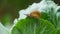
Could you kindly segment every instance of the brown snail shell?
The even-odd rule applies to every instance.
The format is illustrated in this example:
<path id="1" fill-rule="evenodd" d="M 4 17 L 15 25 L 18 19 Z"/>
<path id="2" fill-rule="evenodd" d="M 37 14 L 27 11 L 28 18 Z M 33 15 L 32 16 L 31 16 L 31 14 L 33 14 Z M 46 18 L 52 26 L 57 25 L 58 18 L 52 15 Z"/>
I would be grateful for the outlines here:
<path id="1" fill-rule="evenodd" d="M 36 10 L 34 11 L 33 11 L 29 14 L 27 16 L 35 18 L 40 18 L 41 16 L 41 15 L 40 11 Z"/>

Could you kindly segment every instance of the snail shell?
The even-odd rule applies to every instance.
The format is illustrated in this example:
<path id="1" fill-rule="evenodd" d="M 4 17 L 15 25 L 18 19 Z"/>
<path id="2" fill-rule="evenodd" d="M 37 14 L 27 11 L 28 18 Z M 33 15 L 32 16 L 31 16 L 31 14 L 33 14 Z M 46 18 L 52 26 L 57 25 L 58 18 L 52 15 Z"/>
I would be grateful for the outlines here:
<path id="1" fill-rule="evenodd" d="M 40 11 L 34 10 L 36 11 L 33 11 L 29 14 L 27 16 L 35 18 L 40 18 L 41 16 L 41 15 Z"/>
<path id="2" fill-rule="evenodd" d="M 36 18 L 40 18 L 41 14 L 40 12 L 36 10 L 36 11 L 31 12 L 30 15 L 32 17 Z"/>

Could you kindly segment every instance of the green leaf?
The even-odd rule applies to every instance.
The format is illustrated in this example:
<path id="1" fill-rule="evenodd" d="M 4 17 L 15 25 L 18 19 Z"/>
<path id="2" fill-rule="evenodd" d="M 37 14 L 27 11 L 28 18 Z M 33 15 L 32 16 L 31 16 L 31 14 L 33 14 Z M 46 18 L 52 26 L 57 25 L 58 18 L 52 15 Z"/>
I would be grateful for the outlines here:
<path id="1" fill-rule="evenodd" d="M 52 34 L 55 30 L 55 26 L 48 21 L 43 19 L 39 19 L 31 18 L 25 18 L 27 19 L 23 19 L 18 22 L 15 26 L 15 28 L 14 26 L 11 33 L 14 34 Z"/>
<path id="2" fill-rule="evenodd" d="M 60 12 L 57 12 L 56 16 L 57 26 L 58 30 L 60 27 Z"/>
<path id="3" fill-rule="evenodd" d="M 49 19 L 49 15 L 45 12 L 41 12 L 41 17 L 40 18 L 47 20 Z"/>
<path id="4" fill-rule="evenodd" d="M 56 34 L 60 34 L 60 29 L 57 29 L 56 32 Z"/>
<path id="5" fill-rule="evenodd" d="M 14 27 L 11 34 L 21 34 L 21 30 L 20 32 L 19 29 L 15 27 Z"/>

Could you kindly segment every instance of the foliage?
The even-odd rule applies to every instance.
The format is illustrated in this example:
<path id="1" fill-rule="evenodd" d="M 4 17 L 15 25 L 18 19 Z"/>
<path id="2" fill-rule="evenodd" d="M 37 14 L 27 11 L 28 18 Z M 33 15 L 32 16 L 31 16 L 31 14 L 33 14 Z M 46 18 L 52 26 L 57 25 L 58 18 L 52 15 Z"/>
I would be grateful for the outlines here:
<path id="1" fill-rule="evenodd" d="M 0 30 L 2 29 L 3 30 L 1 33 L 4 32 L 3 34 L 8 34 L 9 33 L 9 34 L 60 34 L 60 6 L 56 5 L 53 1 L 50 0 L 42 0 L 43 2 L 42 5 L 45 3 L 46 3 L 47 6 L 45 6 L 45 9 L 42 10 L 42 12 L 41 12 L 41 17 L 37 19 L 37 18 L 30 17 L 28 16 L 25 18 L 24 19 L 17 20 L 17 23 L 13 24 L 13 27 L 11 28 L 11 30 L 8 31 L 7 29 L 3 28 L 3 26 L 0 27 L 1 29 Z M 39 4 L 37 3 L 37 4 Z M 30 7 L 28 9 L 30 8 Z M 40 8 L 38 7 L 38 8 Z M 21 2 L 22 3 L 22 2 Z M 33 5 L 32 5 L 33 6 Z M 19 8 L 19 7 L 18 7 Z M 31 8 L 32 9 L 32 8 Z M 20 17 L 21 18 L 21 17 Z M 8 18 L 7 18 L 8 19 Z M 4 20 L 4 19 L 3 19 Z M 4 29 L 4 30 L 3 29 Z M 6 30 L 6 31 L 5 30 Z M 5 31 L 5 32 L 4 32 Z M 7 32 L 7 33 L 6 33 Z"/>

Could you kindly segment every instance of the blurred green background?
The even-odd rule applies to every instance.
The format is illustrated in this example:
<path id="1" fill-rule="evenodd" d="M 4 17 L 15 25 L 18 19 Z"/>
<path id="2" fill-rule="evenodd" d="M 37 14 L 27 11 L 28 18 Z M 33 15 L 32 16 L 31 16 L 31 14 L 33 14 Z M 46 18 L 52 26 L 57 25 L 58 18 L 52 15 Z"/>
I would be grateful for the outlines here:
<path id="1" fill-rule="evenodd" d="M 36 3 L 40 2 L 42 0 L 0 0 L 0 22 L 4 25 L 9 24 L 9 25 L 13 24 L 14 19 L 19 17 L 19 13 L 18 15 L 19 11 L 19 10 L 24 9 L 25 9 L 30 5 L 35 2 Z M 60 5 L 60 0 L 53 0 L 56 4 Z"/>

